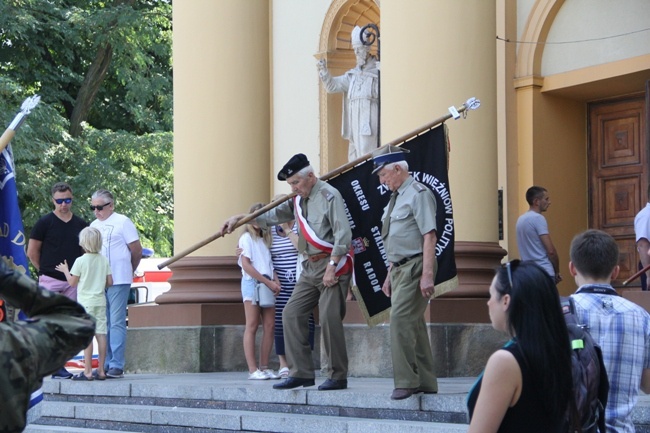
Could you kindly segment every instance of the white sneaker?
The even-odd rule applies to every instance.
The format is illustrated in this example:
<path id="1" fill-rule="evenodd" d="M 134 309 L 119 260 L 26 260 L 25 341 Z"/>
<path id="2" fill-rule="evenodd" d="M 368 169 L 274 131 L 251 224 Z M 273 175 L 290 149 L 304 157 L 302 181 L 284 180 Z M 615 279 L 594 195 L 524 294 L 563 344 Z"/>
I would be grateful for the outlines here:
<path id="1" fill-rule="evenodd" d="M 266 374 L 258 369 L 255 372 L 251 373 L 249 373 L 248 379 L 251 380 L 268 380 L 269 378 Z"/>
<path id="2" fill-rule="evenodd" d="M 289 377 L 290 370 L 286 367 L 283 367 L 283 368 L 279 370 L 278 374 L 280 377 L 281 378 L 285 379 Z"/>
<path id="3" fill-rule="evenodd" d="M 280 375 L 276 375 L 274 371 L 271 369 L 265 369 L 265 370 L 261 372 L 269 379 L 275 380 L 276 379 L 280 379 L 281 376 Z"/>

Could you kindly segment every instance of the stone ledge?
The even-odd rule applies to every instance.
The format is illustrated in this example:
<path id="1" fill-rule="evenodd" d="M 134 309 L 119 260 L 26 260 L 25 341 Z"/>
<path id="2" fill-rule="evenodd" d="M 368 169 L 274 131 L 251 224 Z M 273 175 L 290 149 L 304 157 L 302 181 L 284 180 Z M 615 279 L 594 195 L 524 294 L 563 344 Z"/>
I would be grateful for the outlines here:
<path id="1" fill-rule="evenodd" d="M 247 371 L 242 345 L 244 327 L 233 325 L 215 326 L 134 328 L 128 330 L 126 354 L 127 363 L 126 370 L 132 373 L 183 373 L 241 371 Z M 428 324 L 430 339 L 436 365 L 436 374 L 440 377 L 454 377 L 475 376 L 482 370 L 489 356 L 507 340 L 505 336 L 493 330 L 489 324 Z M 349 375 L 353 377 L 392 377 L 389 326 L 381 325 L 371 328 L 364 325 L 350 325 L 345 325 L 349 364 Z M 321 349 L 318 343 L 313 353 L 314 369 L 319 369 L 327 361 L 321 358 Z M 278 369 L 277 356 L 272 352 L 270 367 Z M 320 330 L 317 326 L 316 337 L 319 342 Z M 258 346 L 261 336 L 258 331 Z"/>

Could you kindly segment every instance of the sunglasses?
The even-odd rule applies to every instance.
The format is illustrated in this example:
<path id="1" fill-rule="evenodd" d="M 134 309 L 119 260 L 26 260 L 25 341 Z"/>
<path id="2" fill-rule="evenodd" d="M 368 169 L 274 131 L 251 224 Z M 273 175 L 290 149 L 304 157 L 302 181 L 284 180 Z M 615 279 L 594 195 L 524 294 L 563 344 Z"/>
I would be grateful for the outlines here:
<path id="1" fill-rule="evenodd" d="M 515 259 L 503 265 L 506 269 L 509 283 L 511 291 L 513 289 L 513 285 L 512 268 L 519 265 L 520 261 L 520 260 Z"/>
<path id="2" fill-rule="evenodd" d="M 511 262 L 507 262 L 505 265 L 510 286 L 511 290 L 513 287 L 513 283 L 511 267 Z"/>
<path id="3" fill-rule="evenodd" d="M 93 211 L 98 210 L 98 211 L 102 211 L 104 208 L 104 207 L 108 206 L 112 204 L 112 202 L 108 202 L 103 205 L 90 205 L 90 209 Z"/>
<path id="4" fill-rule="evenodd" d="M 69 204 L 71 203 L 73 199 L 71 198 L 60 198 L 58 199 L 54 199 L 55 203 L 60 205 L 64 203 Z"/>

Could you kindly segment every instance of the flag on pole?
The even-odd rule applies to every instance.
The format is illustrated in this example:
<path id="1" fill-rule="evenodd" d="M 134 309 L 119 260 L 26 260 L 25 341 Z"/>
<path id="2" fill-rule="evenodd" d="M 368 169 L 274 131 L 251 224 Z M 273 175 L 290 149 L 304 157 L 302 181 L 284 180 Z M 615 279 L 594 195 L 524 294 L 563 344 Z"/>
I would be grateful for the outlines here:
<path id="1" fill-rule="evenodd" d="M 26 252 L 26 238 L 19 208 L 12 151 L 10 145 L 3 150 L 0 156 L 0 253 L 10 267 L 17 269 L 24 273 L 29 274 Z"/>
<path id="2" fill-rule="evenodd" d="M 27 117 L 40 101 L 40 96 L 34 95 L 24 100 L 18 113 L 0 137 L 0 254 L 10 267 L 29 275 L 29 270 L 26 252 L 26 239 L 19 207 L 15 175 L 15 167 L 10 143 L 16 133 Z"/>
<path id="3" fill-rule="evenodd" d="M 338 189 L 345 201 L 348 218 L 352 231 L 352 244 L 354 248 L 355 287 L 353 289 L 361 310 L 370 326 L 380 323 L 389 317 L 390 299 L 382 292 L 381 288 L 387 275 L 388 264 L 381 237 L 382 215 L 391 193 L 385 186 L 381 185 L 376 174 L 372 174 L 373 164 L 372 160 L 368 160 L 354 168 L 330 180 L 329 183 Z M 438 270 L 435 281 L 435 297 L 454 289 L 458 284 L 454 252 L 455 227 L 448 175 L 448 147 L 447 128 L 444 124 L 406 141 L 401 147 L 411 150 L 407 157 L 409 170 L 416 181 L 421 182 L 432 190 L 437 202 L 437 237 L 436 254 L 438 262 Z"/>
<path id="4" fill-rule="evenodd" d="M 39 103 L 40 97 L 36 95 L 24 101 L 19 112 L 0 138 L 0 254 L 9 266 L 29 275 L 29 270 L 26 252 L 26 245 L 27 239 L 25 235 L 18 200 L 13 155 L 10 143 L 16 132 L 32 109 Z M 43 397 L 42 389 L 40 388 L 31 394 L 28 409 L 32 408 L 42 401 Z M 24 314 L 20 319 L 25 319 Z"/>

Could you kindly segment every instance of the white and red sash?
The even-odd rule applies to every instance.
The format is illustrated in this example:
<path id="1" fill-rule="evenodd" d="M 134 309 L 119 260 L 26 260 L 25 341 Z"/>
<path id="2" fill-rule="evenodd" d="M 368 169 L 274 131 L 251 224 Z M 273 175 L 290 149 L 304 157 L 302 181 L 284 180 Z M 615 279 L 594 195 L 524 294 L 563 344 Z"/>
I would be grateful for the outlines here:
<path id="1" fill-rule="evenodd" d="M 303 215 L 300 204 L 301 200 L 301 196 L 295 196 L 294 199 L 295 215 L 299 225 L 300 230 L 306 241 L 314 247 L 326 253 L 331 255 L 334 245 L 324 240 L 320 239 L 314 231 L 309 225 L 307 220 Z M 350 250 L 339 262 L 337 266 L 335 275 L 347 274 L 353 270 L 353 250 L 351 247 Z"/>

